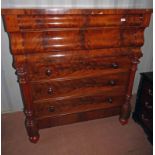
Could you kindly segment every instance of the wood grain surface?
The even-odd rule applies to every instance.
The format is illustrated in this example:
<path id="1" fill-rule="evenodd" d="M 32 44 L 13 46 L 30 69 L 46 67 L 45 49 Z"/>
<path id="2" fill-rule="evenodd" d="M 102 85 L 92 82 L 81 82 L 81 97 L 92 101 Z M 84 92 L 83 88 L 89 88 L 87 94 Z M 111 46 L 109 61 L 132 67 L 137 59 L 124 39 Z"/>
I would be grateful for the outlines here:
<path id="1" fill-rule="evenodd" d="M 16 70 L 23 98 L 24 106 L 24 111 L 26 115 L 26 119 L 25 123 L 29 138 L 31 142 L 37 142 L 39 138 L 38 129 L 59 125 L 88 120 L 120 114 L 120 123 L 126 124 L 131 112 L 130 104 L 133 82 L 139 59 L 142 55 L 140 47 L 144 44 L 144 30 L 149 25 L 152 9 L 65 9 L 61 8 L 49 9 L 26 9 L 2 9 L 2 14 L 4 21 L 6 30 L 9 34 L 11 52 L 13 56 L 13 65 Z"/>

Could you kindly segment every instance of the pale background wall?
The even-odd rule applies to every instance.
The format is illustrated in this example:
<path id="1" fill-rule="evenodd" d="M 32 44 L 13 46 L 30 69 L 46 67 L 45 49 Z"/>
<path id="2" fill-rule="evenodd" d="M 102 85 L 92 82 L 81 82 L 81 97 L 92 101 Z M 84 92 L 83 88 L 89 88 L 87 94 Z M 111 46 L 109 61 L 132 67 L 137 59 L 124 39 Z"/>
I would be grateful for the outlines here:
<path id="1" fill-rule="evenodd" d="M 91 7 L 96 8 L 152 8 L 153 4 L 152 0 L 98 0 L 32 0 L 13 0 L 15 1 L 9 0 L 3 0 L 1 6 L 2 4 L 2 8 L 22 7 L 70 7 L 87 8 Z M 1 104 L 2 109 L 2 113 L 6 112 L 21 111 L 23 108 L 19 87 L 17 82 L 17 78 L 15 74 L 14 75 L 15 71 L 12 67 L 12 58 L 9 49 L 9 42 L 7 34 L 4 30 L 3 21 L 1 24 L 1 43 L 2 67 L 1 66 L 2 80 L 1 79 L 2 87 L 1 91 L 2 100 Z M 151 18 L 151 22 L 149 27 L 145 31 L 145 43 L 143 47 L 142 46 L 143 57 L 139 66 L 138 67 L 138 71 L 136 74 L 136 76 L 134 84 L 133 93 L 136 93 L 139 82 L 139 77 L 140 79 L 139 73 L 141 72 L 152 71 L 153 69 L 153 23 Z"/>

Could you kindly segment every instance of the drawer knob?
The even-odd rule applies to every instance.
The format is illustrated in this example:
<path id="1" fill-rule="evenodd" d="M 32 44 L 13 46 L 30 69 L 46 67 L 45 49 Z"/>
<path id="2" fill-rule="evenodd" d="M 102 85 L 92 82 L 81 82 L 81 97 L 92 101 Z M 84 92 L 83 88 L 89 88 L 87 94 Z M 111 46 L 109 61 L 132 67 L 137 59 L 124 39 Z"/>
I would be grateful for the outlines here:
<path id="1" fill-rule="evenodd" d="M 119 67 L 117 63 L 112 63 L 112 68 L 117 69 Z"/>
<path id="2" fill-rule="evenodd" d="M 149 102 L 146 101 L 145 103 L 145 107 L 148 109 L 153 109 L 153 108 L 150 104 L 149 106 Z"/>
<path id="3" fill-rule="evenodd" d="M 50 106 L 48 109 L 49 112 L 54 112 L 55 111 L 55 107 L 54 106 Z"/>
<path id="4" fill-rule="evenodd" d="M 53 92 L 53 89 L 51 88 L 52 87 L 48 88 L 48 93 L 50 96 Z"/>
<path id="5" fill-rule="evenodd" d="M 120 21 L 122 22 L 126 22 L 126 18 L 121 18 Z"/>
<path id="6" fill-rule="evenodd" d="M 111 97 L 110 97 L 107 99 L 109 103 L 112 103 L 113 101 Z"/>
<path id="7" fill-rule="evenodd" d="M 142 114 L 141 117 L 143 121 L 149 121 L 149 119 L 144 116 L 146 115 Z"/>
<path id="8" fill-rule="evenodd" d="M 151 97 L 153 94 L 151 89 L 148 89 L 148 93 Z"/>
<path id="9" fill-rule="evenodd" d="M 45 73 L 46 73 L 47 76 L 50 76 L 52 73 L 53 72 L 49 69 L 47 69 Z"/>
<path id="10" fill-rule="evenodd" d="M 116 81 L 114 80 L 110 80 L 109 83 L 109 85 L 114 86 L 116 83 Z"/>
<path id="11" fill-rule="evenodd" d="M 142 16 L 138 17 L 142 20 L 144 17 Z"/>

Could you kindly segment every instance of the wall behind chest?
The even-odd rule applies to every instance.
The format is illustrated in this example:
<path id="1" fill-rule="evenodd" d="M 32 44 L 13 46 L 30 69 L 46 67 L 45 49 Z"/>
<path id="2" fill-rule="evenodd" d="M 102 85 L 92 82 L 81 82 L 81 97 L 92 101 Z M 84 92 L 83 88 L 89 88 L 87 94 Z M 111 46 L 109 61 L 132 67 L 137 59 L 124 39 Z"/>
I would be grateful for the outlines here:
<path id="1" fill-rule="evenodd" d="M 1 83 L 2 81 L 2 113 L 7 112 L 19 111 L 23 110 L 23 106 L 20 93 L 19 86 L 17 82 L 17 78 L 15 74 L 15 71 L 12 66 L 12 59 L 9 48 L 9 40 L 7 34 L 4 30 L 3 21 L 1 24 L 1 35 L 2 41 L 1 39 L 2 46 L 1 50 L 2 56 L 2 65 L 1 69 L 2 77 Z M 7 0 L 2 2 L 2 8 L 11 7 L 43 7 L 51 7 L 49 6 L 56 7 L 86 7 L 84 8 L 90 7 L 97 8 L 102 6 L 102 8 L 151 8 L 152 6 L 152 0 L 124 0 L 122 4 L 122 0 L 110 0 L 106 1 L 102 0 L 66 0 L 40 0 L 38 3 L 38 0 L 30 1 L 31 0 L 24 1 L 18 0 L 10 1 L 12 0 Z M 153 37 L 153 31 L 152 33 L 153 27 L 153 20 L 151 19 L 150 25 L 145 31 L 145 42 L 143 48 L 142 46 L 143 57 L 139 66 L 138 67 L 138 71 L 136 74 L 136 76 L 134 84 L 133 93 L 136 93 L 137 91 L 138 86 L 139 82 L 139 73 L 141 72 L 152 71 L 153 69 L 152 63 L 153 61 L 153 41 L 152 43 Z"/>

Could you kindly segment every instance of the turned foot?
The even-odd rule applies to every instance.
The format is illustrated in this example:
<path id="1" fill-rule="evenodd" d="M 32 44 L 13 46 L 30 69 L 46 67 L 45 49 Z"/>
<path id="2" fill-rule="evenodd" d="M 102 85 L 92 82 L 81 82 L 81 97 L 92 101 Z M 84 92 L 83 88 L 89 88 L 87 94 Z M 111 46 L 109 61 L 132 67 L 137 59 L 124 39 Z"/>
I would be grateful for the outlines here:
<path id="1" fill-rule="evenodd" d="M 25 124 L 29 138 L 29 140 L 33 143 L 37 143 L 37 142 L 39 139 L 39 134 L 37 124 L 35 120 L 34 120 L 32 116 L 33 116 L 32 113 L 32 111 L 25 110 L 26 117 L 25 122 Z"/>
<path id="2" fill-rule="evenodd" d="M 39 139 L 39 136 L 32 136 L 34 137 L 29 137 L 29 140 L 33 143 L 37 143 Z"/>
<path id="3" fill-rule="evenodd" d="M 127 124 L 128 122 L 128 120 L 130 116 L 131 109 L 130 100 L 130 96 L 127 96 L 126 98 L 126 102 L 122 105 L 120 113 L 119 122 L 123 125 Z"/>
<path id="4" fill-rule="evenodd" d="M 125 125 L 128 124 L 128 118 L 127 120 L 119 118 L 119 123 L 120 121 L 121 125 Z"/>

